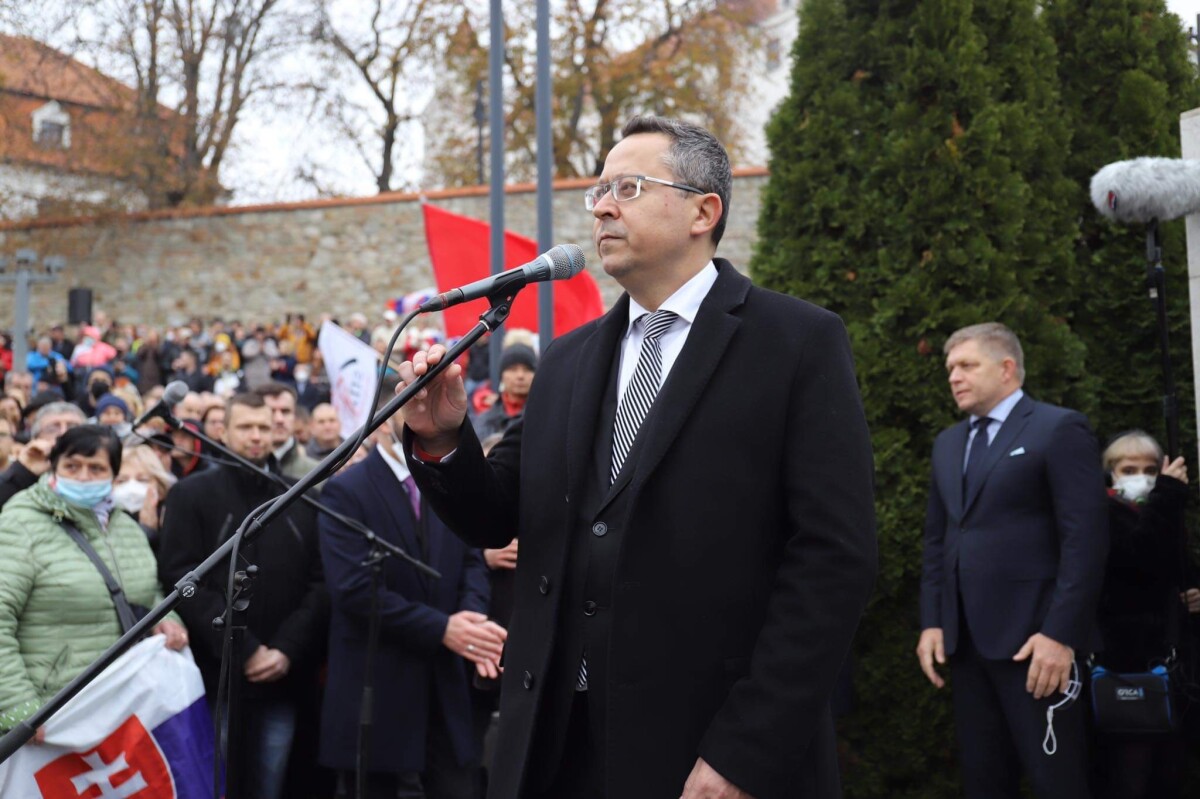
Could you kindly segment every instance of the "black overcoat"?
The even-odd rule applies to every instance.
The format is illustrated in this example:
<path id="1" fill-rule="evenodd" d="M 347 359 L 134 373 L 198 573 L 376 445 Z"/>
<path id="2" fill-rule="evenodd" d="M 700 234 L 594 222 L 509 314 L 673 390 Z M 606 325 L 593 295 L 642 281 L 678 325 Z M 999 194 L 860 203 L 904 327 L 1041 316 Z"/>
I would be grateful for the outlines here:
<path id="1" fill-rule="evenodd" d="M 441 464 L 413 464 L 413 473 L 444 521 L 475 546 L 503 547 L 516 531 L 521 542 L 501 701 L 501 726 L 488 796 L 514 799 L 526 791 L 532 772 L 554 767 L 534 755 L 535 724 L 562 724 L 542 712 L 549 686 L 562 684 L 548 668 L 573 671 L 578 663 L 550 664 L 555 638 L 587 614 L 607 635 L 588 638 L 590 704 L 602 713 L 604 794 L 611 799 L 674 799 L 699 756 L 757 799 L 840 796 L 830 695 L 871 589 L 877 565 L 870 444 L 846 332 L 837 316 L 802 301 L 755 287 L 726 261 L 717 259 L 718 275 L 620 475 L 598 503 L 581 516 L 602 401 L 628 320 L 628 297 L 622 297 L 606 315 L 552 342 L 541 361 L 524 417 L 484 460 L 469 424 L 462 427 L 459 449 Z M 563 601 L 579 589 L 568 578 L 569 546 L 582 546 L 591 535 L 618 535 L 622 543 L 603 600 L 584 611 Z"/>

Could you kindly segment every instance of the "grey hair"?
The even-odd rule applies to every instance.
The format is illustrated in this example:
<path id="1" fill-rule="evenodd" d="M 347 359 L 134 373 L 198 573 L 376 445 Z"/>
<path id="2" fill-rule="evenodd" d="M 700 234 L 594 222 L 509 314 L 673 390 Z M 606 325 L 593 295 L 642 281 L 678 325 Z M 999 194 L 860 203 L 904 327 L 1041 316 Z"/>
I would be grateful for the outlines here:
<path id="1" fill-rule="evenodd" d="M 47 416 L 67 413 L 75 415 L 82 421 L 86 421 L 86 414 L 75 404 L 63 401 L 49 403 L 38 409 L 31 427 L 31 435 L 35 438 L 40 436 L 42 423 Z"/>
<path id="2" fill-rule="evenodd" d="M 632 117 L 622 129 L 622 138 L 640 134 L 664 134 L 673 141 L 665 159 L 665 165 L 679 181 L 707 193 L 717 194 L 722 204 L 721 216 L 712 232 L 712 243 L 717 246 L 724 233 L 729 213 L 732 187 L 732 171 L 727 151 L 714 135 L 700 126 L 677 119 L 647 115 Z"/>
<path id="3" fill-rule="evenodd" d="M 1025 370 L 1023 350 L 1016 334 L 1006 326 L 997 322 L 988 322 L 962 328 L 954 332 L 947 340 L 942 351 L 947 355 L 952 349 L 968 341 L 978 341 L 982 349 L 991 357 L 998 361 L 1008 357 L 1012 358 L 1016 365 L 1018 383 L 1023 383 L 1025 378 Z"/>

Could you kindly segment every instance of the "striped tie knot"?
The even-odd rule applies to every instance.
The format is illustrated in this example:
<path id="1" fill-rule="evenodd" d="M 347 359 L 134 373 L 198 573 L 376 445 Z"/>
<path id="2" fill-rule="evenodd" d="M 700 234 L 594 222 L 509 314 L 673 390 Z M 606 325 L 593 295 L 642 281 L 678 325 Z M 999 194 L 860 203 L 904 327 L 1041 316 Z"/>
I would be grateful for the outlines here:
<path id="1" fill-rule="evenodd" d="M 677 317 L 674 312 L 667 310 L 660 310 L 646 314 L 641 317 L 643 324 L 643 340 L 657 341 L 669 328 Z"/>

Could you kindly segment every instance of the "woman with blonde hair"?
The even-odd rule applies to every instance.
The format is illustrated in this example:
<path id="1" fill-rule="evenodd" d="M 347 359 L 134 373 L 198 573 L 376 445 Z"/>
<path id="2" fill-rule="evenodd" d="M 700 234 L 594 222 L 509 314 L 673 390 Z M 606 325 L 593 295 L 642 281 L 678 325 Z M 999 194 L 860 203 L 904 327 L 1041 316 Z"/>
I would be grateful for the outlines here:
<path id="1" fill-rule="evenodd" d="M 1095 657 L 1096 664 L 1115 674 L 1149 672 L 1153 667 L 1171 664 L 1186 610 L 1180 594 L 1183 590 L 1184 513 L 1188 492 L 1188 477 L 1184 458 L 1168 459 L 1155 439 L 1139 429 L 1116 435 L 1102 454 L 1103 470 L 1110 476 L 1109 519 L 1110 547 L 1097 617 L 1104 647 Z M 1106 732 L 1097 718 L 1098 779 L 1108 799 L 1132 799 L 1136 797 L 1170 798 L 1180 796 L 1185 750 L 1180 733 L 1137 734 Z"/>
<path id="2" fill-rule="evenodd" d="M 137 520 L 150 542 L 152 550 L 157 551 L 158 537 L 166 495 L 177 480 L 163 465 L 162 461 L 152 448 L 144 444 L 125 448 L 122 456 L 121 467 L 113 482 L 112 498 L 117 507 L 127 512 Z"/>

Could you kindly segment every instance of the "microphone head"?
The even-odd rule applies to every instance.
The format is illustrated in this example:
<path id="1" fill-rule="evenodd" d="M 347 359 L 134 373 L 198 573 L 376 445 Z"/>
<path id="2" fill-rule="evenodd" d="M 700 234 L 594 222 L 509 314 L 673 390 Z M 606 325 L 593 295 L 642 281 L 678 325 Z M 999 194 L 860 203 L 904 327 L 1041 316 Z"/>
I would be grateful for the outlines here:
<path id="1" fill-rule="evenodd" d="M 1090 191 L 1092 202 L 1100 213 L 1111 220 L 1123 223 L 1144 223 L 1152 220 L 1167 221 L 1200 211 L 1200 161 L 1154 157 L 1144 157 L 1109 164 L 1098 171 L 1091 180 Z"/>
<path id="2" fill-rule="evenodd" d="M 165 388 L 162 397 L 162 401 L 165 406 L 172 407 L 180 403 L 186 397 L 189 392 L 189 388 L 186 382 L 179 379 L 168 384 Z"/>
<path id="3" fill-rule="evenodd" d="M 553 247 L 542 256 L 549 261 L 551 266 L 550 280 L 563 280 L 568 279 L 580 273 L 585 268 L 586 258 L 581 248 L 574 244 L 564 244 Z"/>

